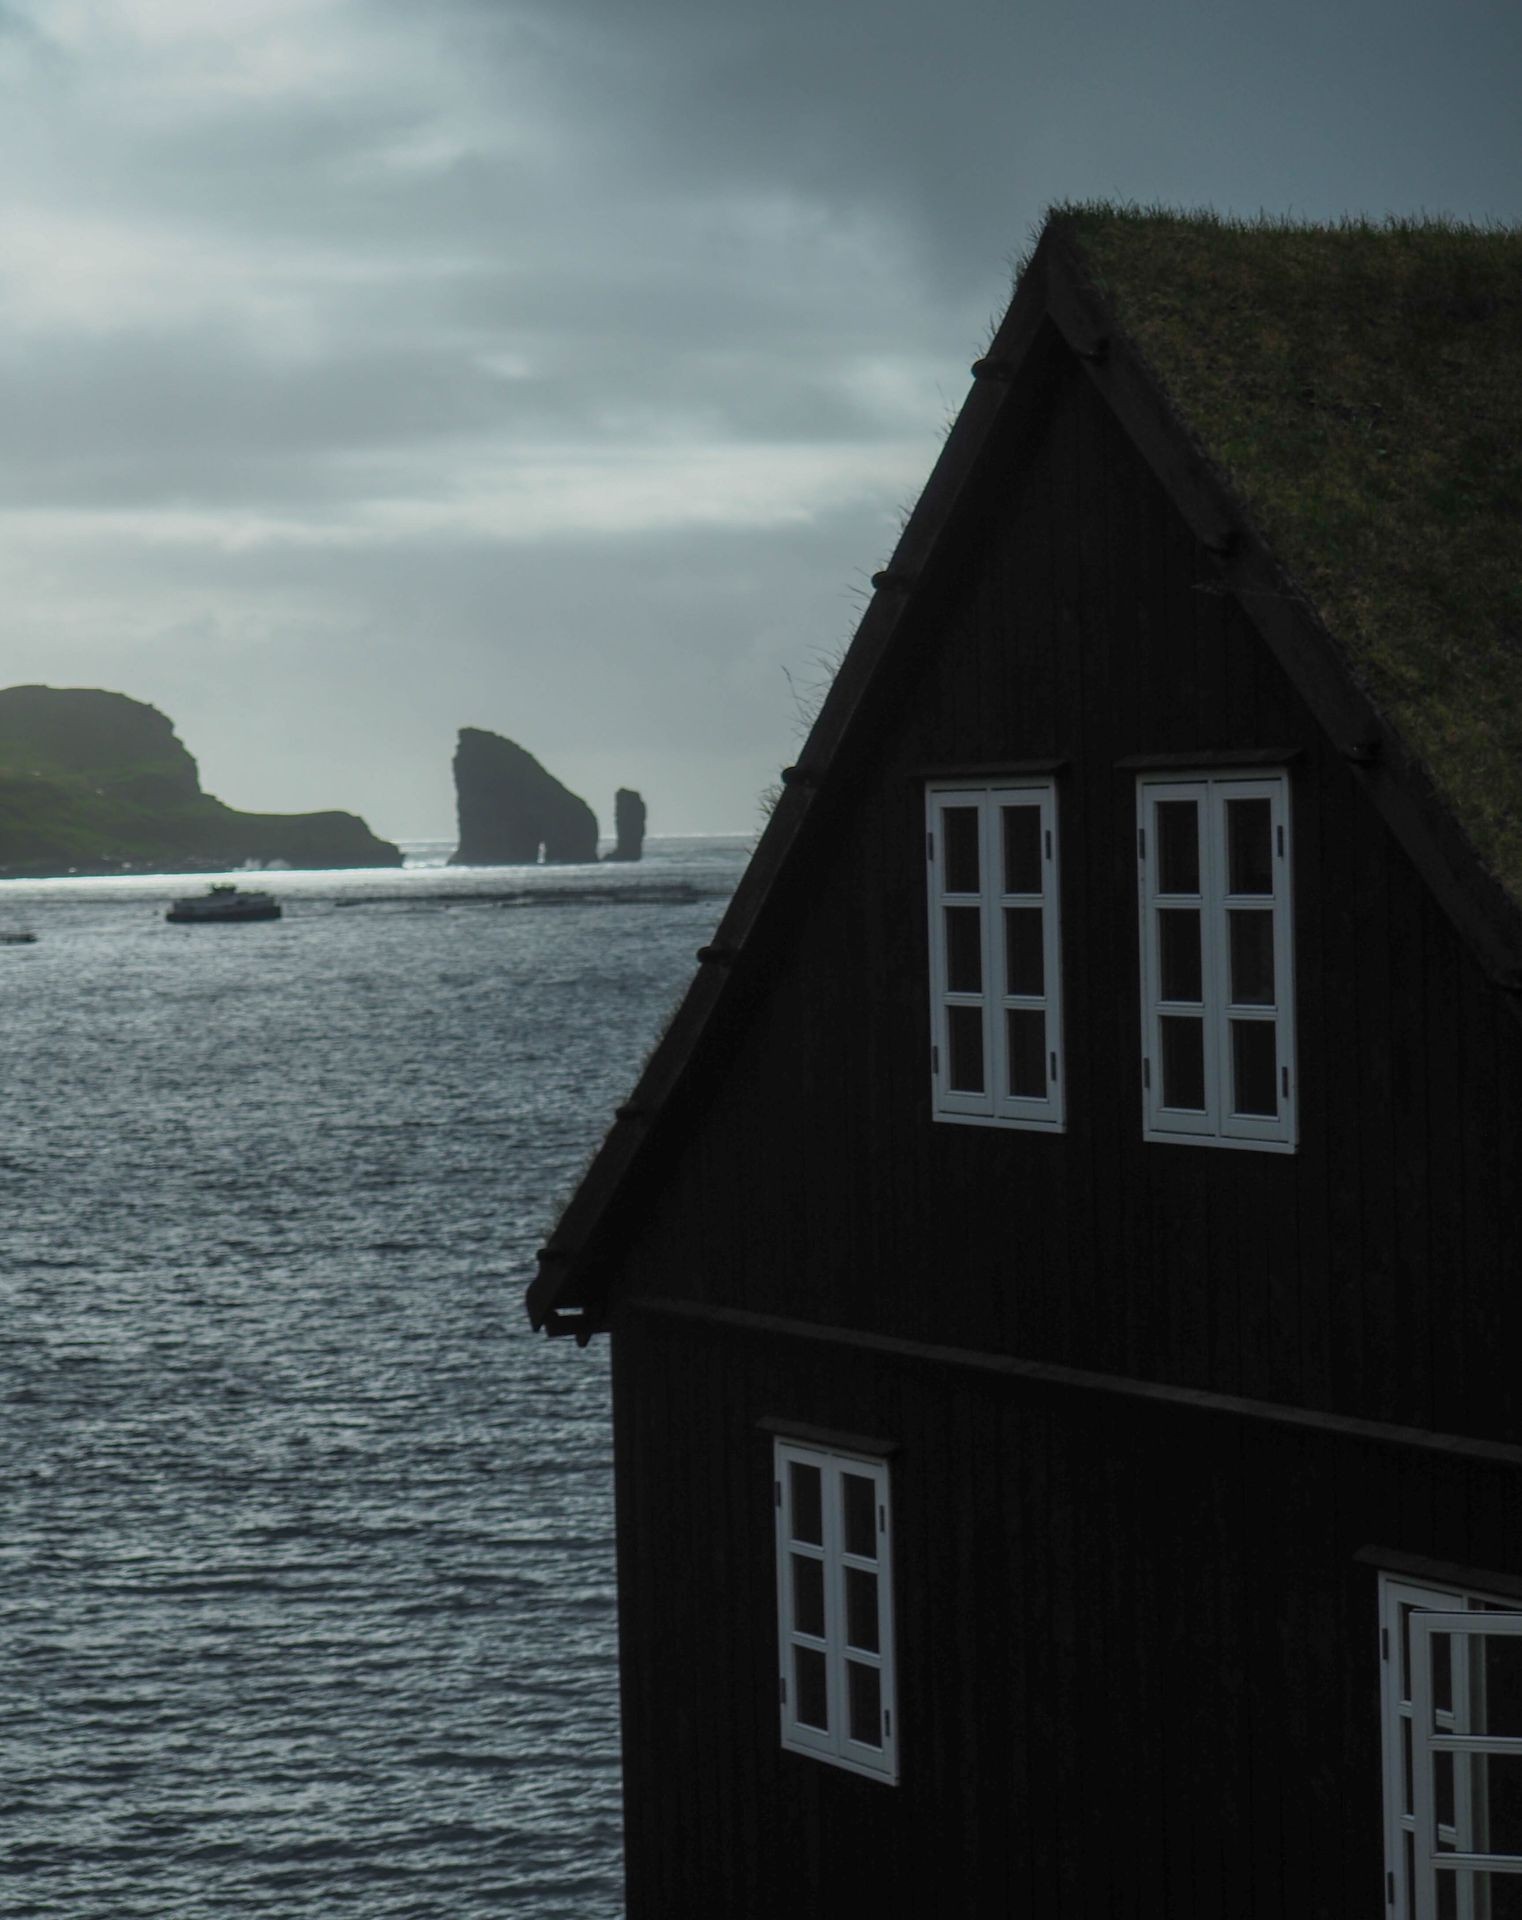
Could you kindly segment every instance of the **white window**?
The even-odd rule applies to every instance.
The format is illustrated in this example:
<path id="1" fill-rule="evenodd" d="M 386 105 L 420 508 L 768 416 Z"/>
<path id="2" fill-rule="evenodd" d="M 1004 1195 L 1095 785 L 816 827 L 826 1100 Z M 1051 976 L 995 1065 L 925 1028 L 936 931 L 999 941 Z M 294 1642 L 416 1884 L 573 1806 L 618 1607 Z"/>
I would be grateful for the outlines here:
<path id="1" fill-rule="evenodd" d="M 1503 1920 L 1522 1913 L 1522 1610 L 1512 1603 L 1469 1592 L 1412 1585 L 1384 1575 L 1380 1584 L 1387 1913 L 1391 1920 Z"/>
<path id="2" fill-rule="evenodd" d="M 1057 818 L 1054 786 L 1045 782 L 931 786 L 926 795 L 931 967 L 933 1112 L 938 1119 L 978 1124 L 1061 1130 L 1063 1105 Z"/>
<path id="3" fill-rule="evenodd" d="M 1141 909 L 1144 1137 L 1291 1152 L 1296 1142 L 1289 795 L 1286 775 L 1267 777 L 1203 776 L 1184 779 L 1143 776 L 1139 783 L 1137 844 Z"/>
<path id="4" fill-rule="evenodd" d="M 885 1462 L 779 1440 L 774 1447 L 782 1746 L 891 1782 L 897 1779 L 891 1592 L 891 1563 L 888 1471 Z"/>

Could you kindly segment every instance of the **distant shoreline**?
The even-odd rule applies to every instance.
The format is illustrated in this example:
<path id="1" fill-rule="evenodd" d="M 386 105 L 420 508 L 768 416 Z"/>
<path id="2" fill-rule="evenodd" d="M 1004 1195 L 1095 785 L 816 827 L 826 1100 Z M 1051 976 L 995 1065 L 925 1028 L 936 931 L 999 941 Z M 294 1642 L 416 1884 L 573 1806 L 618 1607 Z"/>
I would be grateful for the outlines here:
<path id="1" fill-rule="evenodd" d="M 11 863 L 0 868 L 0 884 L 95 879 L 181 881 L 185 880 L 262 877 L 268 879 L 288 874 L 336 873 L 351 874 L 384 873 L 398 869 L 370 864 L 343 866 L 281 864 L 228 866 L 209 863 L 189 863 L 170 869 L 143 862 L 98 862 L 63 868 L 55 863 Z M 444 865 L 457 843 L 454 836 L 424 836 L 394 840 L 404 857 L 403 872 Z M 647 858 L 664 843 L 733 842 L 747 844 L 755 837 L 747 831 L 663 834 L 646 840 Z M 595 863 L 524 863 L 514 870 L 537 873 L 586 871 L 605 864 L 601 858 Z M 493 871 L 491 865 L 453 868 L 458 874 Z M 436 861 L 419 857 L 428 853 L 446 856 Z M 607 846 L 616 844 L 610 835 Z"/>

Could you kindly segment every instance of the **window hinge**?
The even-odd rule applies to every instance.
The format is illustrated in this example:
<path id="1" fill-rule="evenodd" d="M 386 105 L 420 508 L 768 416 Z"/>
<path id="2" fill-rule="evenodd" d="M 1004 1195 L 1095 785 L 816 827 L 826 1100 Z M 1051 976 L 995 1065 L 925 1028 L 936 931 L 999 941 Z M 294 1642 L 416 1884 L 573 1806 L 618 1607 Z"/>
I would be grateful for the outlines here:
<path id="1" fill-rule="evenodd" d="M 1138 828 L 1138 840 L 1139 858 L 1144 861 L 1146 857 L 1145 828 Z"/>
<path id="2" fill-rule="evenodd" d="M 883 1504 L 879 1504 L 878 1511 L 878 1524 L 880 1533 L 886 1533 L 885 1507 Z"/>
<path id="3" fill-rule="evenodd" d="M 1049 1054 L 1050 1064 L 1050 1071 L 1049 1076 L 1050 1080 L 1055 1081 L 1057 1077 L 1057 1057 L 1054 1050 Z"/>
<path id="4" fill-rule="evenodd" d="M 1143 1065 L 1143 1084 L 1145 1089 L 1150 1089 L 1150 1059 L 1144 1056 Z"/>
<path id="5" fill-rule="evenodd" d="M 1287 1065 L 1281 1069 L 1281 1081 L 1283 1096 L 1288 1099 L 1289 1091 L 1289 1077 Z"/>
<path id="6" fill-rule="evenodd" d="M 927 834 L 927 860 L 933 863 L 934 857 L 934 836 L 932 831 Z"/>
<path id="7" fill-rule="evenodd" d="M 1387 1904 L 1393 1905 L 1395 1898 L 1395 1878 L 1393 1870 L 1387 1870 L 1386 1878 L 1387 1888 Z"/>
<path id="8" fill-rule="evenodd" d="M 1284 857 L 1285 849 L 1284 828 L 1281 823 L 1277 828 L 1277 847 L 1278 857 L 1282 859 Z"/>
<path id="9" fill-rule="evenodd" d="M 1389 1658 L 1389 1629 L 1386 1627 L 1381 1629 L 1381 1660 L 1387 1662 Z"/>
<path id="10" fill-rule="evenodd" d="M 1052 858 L 1052 834 L 1050 829 L 1045 830 L 1045 858 L 1049 863 Z"/>
<path id="11" fill-rule="evenodd" d="M 933 1075 L 938 1076 L 940 1071 L 939 1050 L 938 1046 L 932 1045 L 932 1067 Z"/>
<path id="12" fill-rule="evenodd" d="M 891 1711 L 885 1709 L 883 1715 L 883 1721 L 885 1737 L 891 1738 L 892 1731 L 891 1720 Z"/>

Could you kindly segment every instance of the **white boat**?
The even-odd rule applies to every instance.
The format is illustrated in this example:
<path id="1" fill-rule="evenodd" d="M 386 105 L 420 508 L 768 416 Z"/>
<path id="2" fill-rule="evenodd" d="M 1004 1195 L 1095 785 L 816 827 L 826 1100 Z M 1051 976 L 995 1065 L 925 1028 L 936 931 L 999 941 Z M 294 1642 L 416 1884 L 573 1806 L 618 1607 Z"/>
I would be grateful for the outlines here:
<path id="1" fill-rule="evenodd" d="M 233 883 L 212 884 L 206 895 L 182 897 L 173 901 L 165 916 L 167 921 L 181 923 L 251 921 L 279 919 L 283 908 L 274 896 L 266 892 L 241 890 Z"/>

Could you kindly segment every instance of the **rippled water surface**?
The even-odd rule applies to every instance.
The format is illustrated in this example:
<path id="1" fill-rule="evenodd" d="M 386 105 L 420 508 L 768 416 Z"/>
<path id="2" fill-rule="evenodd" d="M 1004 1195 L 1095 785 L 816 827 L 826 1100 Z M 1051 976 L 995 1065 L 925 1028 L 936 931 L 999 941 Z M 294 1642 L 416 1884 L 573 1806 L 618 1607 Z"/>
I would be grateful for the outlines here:
<path id="1" fill-rule="evenodd" d="M 269 876 L 286 918 L 264 925 L 168 927 L 163 881 L 0 884 L 0 930 L 31 929 L 35 945 L 0 947 L 5 1116 L 0 1135 L 0 1715 L 0 1913 L 74 1920 L 224 1916 L 614 1916 L 622 1911 L 606 1357 L 531 1334 L 520 1305 L 535 1246 L 638 1067 L 739 874 L 740 842 L 656 842 L 639 868 Z"/>

